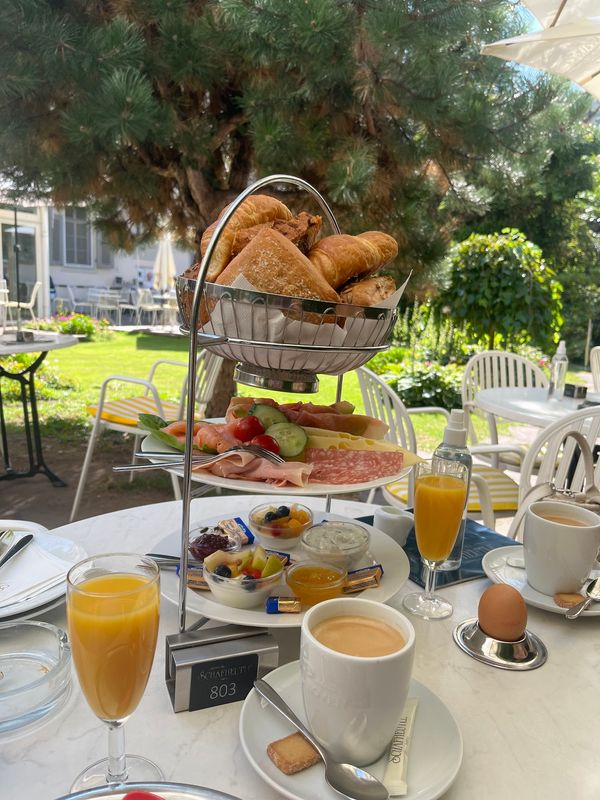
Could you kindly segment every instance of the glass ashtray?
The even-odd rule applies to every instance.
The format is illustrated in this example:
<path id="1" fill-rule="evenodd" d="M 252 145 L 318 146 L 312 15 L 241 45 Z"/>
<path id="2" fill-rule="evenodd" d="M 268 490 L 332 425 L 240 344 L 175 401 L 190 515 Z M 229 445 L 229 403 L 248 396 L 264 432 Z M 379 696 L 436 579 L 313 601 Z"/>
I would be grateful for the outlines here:
<path id="1" fill-rule="evenodd" d="M 69 696 L 71 684 L 71 653 L 66 633 L 58 627 L 47 623 L 34 621 L 0 623 L 0 733 L 12 731 L 34 722 L 62 705 Z"/>

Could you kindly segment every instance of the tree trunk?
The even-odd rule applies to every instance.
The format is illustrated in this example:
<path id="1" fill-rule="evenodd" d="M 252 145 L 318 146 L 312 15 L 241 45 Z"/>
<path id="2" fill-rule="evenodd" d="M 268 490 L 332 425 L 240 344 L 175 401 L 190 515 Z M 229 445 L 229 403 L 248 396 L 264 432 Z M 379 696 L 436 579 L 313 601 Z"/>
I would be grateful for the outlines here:
<path id="1" fill-rule="evenodd" d="M 231 398 L 234 396 L 236 387 L 233 378 L 233 373 L 236 362 L 224 360 L 219 374 L 213 394 L 207 406 L 206 416 L 209 418 L 218 417 L 224 417 Z"/>

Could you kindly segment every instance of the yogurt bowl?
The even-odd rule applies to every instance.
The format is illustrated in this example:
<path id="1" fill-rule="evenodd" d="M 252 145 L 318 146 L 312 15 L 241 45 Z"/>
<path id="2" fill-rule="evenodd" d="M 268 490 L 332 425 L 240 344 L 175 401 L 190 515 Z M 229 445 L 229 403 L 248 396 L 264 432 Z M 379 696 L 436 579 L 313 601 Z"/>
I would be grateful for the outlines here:
<path id="1" fill-rule="evenodd" d="M 367 552 L 370 541 L 370 533 L 364 526 L 352 521 L 338 521 L 332 520 L 319 523 L 307 529 L 302 537 L 301 544 L 302 551 L 306 557 L 312 560 L 331 564 L 346 570 L 353 568 L 357 565 Z"/>

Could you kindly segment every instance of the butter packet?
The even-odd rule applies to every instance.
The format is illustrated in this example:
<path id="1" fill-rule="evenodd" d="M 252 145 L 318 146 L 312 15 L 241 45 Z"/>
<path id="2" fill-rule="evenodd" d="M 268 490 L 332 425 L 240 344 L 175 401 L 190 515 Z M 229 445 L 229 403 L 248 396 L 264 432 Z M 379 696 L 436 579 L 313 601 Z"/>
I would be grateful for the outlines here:
<path id="1" fill-rule="evenodd" d="M 343 589 L 343 594 L 350 594 L 357 593 L 369 588 L 376 588 L 379 584 L 384 573 L 383 568 L 381 564 L 374 564 L 374 565 L 349 571 Z"/>
<path id="2" fill-rule="evenodd" d="M 405 796 L 408 792 L 407 780 L 408 756 L 418 702 L 418 698 L 408 698 L 391 743 L 387 757 L 383 783 L 391 796 Z"/>
<path id="3" fill-rule="evenodd" d="M 216 524 L 215 528 L 222 531 L 225 534 L 230 534 L 234 536 L 238 535 L 241 539 L 242 546 L 254 543 L 255 539 L 254 535 L 248 526 L 241 517 L 235 517 L 220 521 Z"/>

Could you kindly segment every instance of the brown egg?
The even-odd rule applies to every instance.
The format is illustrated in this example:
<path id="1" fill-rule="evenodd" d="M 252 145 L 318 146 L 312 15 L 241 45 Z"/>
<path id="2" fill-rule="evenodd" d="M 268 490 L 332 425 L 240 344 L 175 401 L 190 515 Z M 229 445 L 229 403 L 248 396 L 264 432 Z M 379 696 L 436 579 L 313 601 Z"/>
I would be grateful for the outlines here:
<path id="1" fill-rule="evenodd" d="M 485 590 L 480 599 L 478 609 L 479 627 L 489 636 L 500 641 L 517 641 L 523 637 L 527 622 L 527 611 L 525 603 L 520 593 L 514 588 L 505 584 L 496 584 Z"/>

